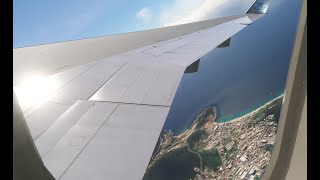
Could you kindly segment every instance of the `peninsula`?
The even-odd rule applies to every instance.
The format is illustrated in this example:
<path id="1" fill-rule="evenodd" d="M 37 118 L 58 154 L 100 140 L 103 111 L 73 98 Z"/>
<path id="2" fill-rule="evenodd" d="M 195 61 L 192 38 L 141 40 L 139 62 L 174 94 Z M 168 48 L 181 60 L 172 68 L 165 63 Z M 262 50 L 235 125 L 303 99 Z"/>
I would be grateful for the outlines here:
<path id="1" fill-rule="evenodd" d="M 179 180 L 188 179 L 196 180 L 223 179 L 260 179 L 271 157 L 271 153 L 274 145 L 283 96 L 279 96 L 261 107 L 243 116 L 230 121 L 223 123 L 216 122 L 217 116 L 216 108 L 212 106 L 205 108 L 195 119 L 192 125 L 183 132 L 175 137 L 171 129 L 162 131 L 143 179 L 175 179 Z"/>

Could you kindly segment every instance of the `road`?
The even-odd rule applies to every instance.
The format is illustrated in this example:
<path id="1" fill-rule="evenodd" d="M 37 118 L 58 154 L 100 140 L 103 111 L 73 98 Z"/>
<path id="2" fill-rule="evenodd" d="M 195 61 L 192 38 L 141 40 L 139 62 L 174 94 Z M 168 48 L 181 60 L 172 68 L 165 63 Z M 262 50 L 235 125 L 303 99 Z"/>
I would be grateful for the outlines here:
<path id="1" fill-rule="evenodd" d="M 224 174 L 223 172 L 224 177 L 222 178 L 226 179 L 226 172 L 225 161 L 224 163 L 219 149 L 220 148 L 216 148 L 221 160 L 223 168 Z"/>
<path id="2" fill-rule="evenodd" d="M 201 155 L 197 152 L 191 150 L 188 144 L 187 143 L 188 151 L 192 153 L 197 154 L 200 160 L 200 165 L 201 173 L 203 171 L 202 166 L 202 160 Z"/>

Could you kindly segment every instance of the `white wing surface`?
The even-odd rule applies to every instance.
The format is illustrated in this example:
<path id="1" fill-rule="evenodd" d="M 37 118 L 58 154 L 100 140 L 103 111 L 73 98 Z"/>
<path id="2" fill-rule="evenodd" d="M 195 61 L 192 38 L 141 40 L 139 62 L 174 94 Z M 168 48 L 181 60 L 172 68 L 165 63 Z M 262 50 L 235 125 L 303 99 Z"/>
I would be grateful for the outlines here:
<path id="1" fill-rule="evenodd" d="M 24 112 L 31 133 L 43 162 L 55 178 L 63 180 L 112 179 L 122 180 L 133 179 L 142 179 L 175 95 L 181 79 L 187 67 L 218 46 L 264 14 L 251 9 L 250 14 L 210 20 L 211 26 L 206 21 L 206 28 L 194 28 L 185 32 L 176 37 L 170 38 L 161 36 L 151 43 L 141 46 L 137 43 L 128 47 L 129 51 L 120 48 L 119 52 L 108 56 L 103 54 L 103 49 L 107 48 L 99 38 L 96 48 L 97 57 L 106 56 L 96 60 L 92 54 L 86 55 L 77 63 L 73 55 L 64 51 L 60 56 L 58 50 L 64 47 L 70 48 L 86 44 L 80 41 L 61 43 L 45 46 L 39 46 L 39 54 L 36 55 L 35 46 L 32 50 L 23 48 L 14 51 L 15 63 L 25 57 L 47 57 L 42 52 L 54 52 L 58 54 L 52 56 L 66 60 L 69 56 L 72 66 L 80 65 L 49 76 L 39 85 L 40 90 L 49 82 L 54 82 L 54 87 L 47 89 L 46 94 L 41 94 L 41 98 L 21 99 L 21 106 Z M 42 71 L 51 75 L 59 67 L 63 66 L 62 60 Z M 16 77 L 17 81 L 21 79 L 21 74 L 17 73 Z M 84 41 L 94 43 L 94 39 Z M 19 88 L 15 89 L 19 98 Z M 53 60 L 51 54 L 49 59 Z"/>

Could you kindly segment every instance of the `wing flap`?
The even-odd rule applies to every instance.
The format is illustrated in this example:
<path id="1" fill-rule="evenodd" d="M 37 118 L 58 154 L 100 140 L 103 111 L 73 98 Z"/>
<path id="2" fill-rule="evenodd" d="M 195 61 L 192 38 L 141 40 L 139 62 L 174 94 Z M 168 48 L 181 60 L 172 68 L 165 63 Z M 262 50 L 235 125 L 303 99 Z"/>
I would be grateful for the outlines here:
<path id="1" fill-rule="evenodd" d="M 41 104 L 38 109 L 29 116 L 27 117 L 26 118 L 27 123 L 31 133 L 33 139 L 35 139 L 40 136 L 43 132 L 53 124 L 55 120 L 59 118 L 66 110 L 70 108 L 70 106 L 51 102 L 44 102 L 46 103 Z"/>
<path id="2" fill-rule="evenodd" d="M 42 144 L 36 143 L 37 147 L 41 151 L 43 162 L 56 179 L 142 179 L 143 175 L 164 122 L 170 108 L 168 107 L 129 104 L 124 104 L 105 102 L 98 102 L 90 101 L 91 108 L 83 114 L 79 120 L 69 127 L 65 133 L 61 133 L 61 125 L 59 121 L 52 125 L 52 130 L 47 132 L 47 136 L 54 134 L 59 134 L 60 138 L 50 142 L 43 140 L 50 140 L 46 138 L 42 139 Z M 73 112 L 68 112 L 68 116 L 73 116 L 78 115 L 80 106 L 75 106 Z M 125 173 L 119 174 L 122 168 L 129 170 Z M 44 149 L 48 149 L 46 153 L 42 153 Z M 88 104 L 89 101 L 81 102 Z"/>
<path id="3" fill-rule="evenodd" d="M 93 67 L 63 87 L 61 88 L 48 98 L 50 101 L 58 103 L 70 105 L 74 104 L 78 100 L 85 100 L 92 96 L 93 93 L 97 90 L 107 81 L 118 72 L 121 68 L 125 66 L 126 61 L 121 60 L 115 62 L 111 61 L 107 63 L 98 63 Z"/>
<path id="4" fill-rule="evenodd" d="M 82 117 L 79 121 L 72 126 L 59 140 L 49 152 L 42 157 L 43 161 L 52 174 L 58 180 L 68 168 L 76 159 L 80 153 L 90 141 L 95 136 L 97 132 L 106 122 L 108 118 L 113 112 L 116 108 L 118 104 L 108 103 L 95 103 Z"/>
<path id="5" fill-rule="evenodd" d="M 89 101 L 77 101 L 76 103 L 65 112 L 44 132 L 36 139 L 35 140 L 35 144 L 38 150 L 41 157 L 43 158 L 47 153 L 51 151 L 54 146 L 60 139 L 73 125 L 77 123 L 77 121 L 81 119 L 86 112 L 94 105 L 94 103 Z"/>

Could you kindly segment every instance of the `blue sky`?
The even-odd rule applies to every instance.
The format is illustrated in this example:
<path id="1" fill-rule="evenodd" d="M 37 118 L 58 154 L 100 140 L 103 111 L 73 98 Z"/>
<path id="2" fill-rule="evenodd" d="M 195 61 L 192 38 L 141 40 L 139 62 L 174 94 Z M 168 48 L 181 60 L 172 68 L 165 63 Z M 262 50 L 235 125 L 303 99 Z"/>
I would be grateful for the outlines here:
<path id="1" fill-rule="evenodd" d="M 13 29 L 13 44 L 14 48 L 57 42 L 121 33 L 129 32 L 166 26 L 191 22 L 236 14 L 244 13 L 250 6 L 254 0 L 157 0 L 89 0 L 14 0 Z"/>

